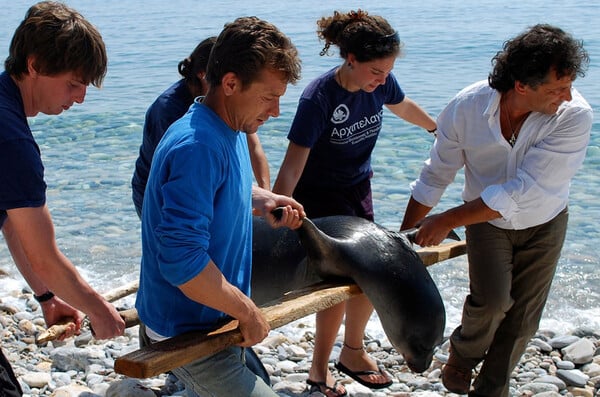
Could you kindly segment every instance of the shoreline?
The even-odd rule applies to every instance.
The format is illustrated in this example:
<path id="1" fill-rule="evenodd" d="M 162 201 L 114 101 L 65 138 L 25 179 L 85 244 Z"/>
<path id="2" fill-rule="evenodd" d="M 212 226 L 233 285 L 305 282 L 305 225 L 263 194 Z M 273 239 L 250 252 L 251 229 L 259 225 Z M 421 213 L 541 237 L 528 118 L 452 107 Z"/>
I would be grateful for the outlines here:
<path id="1" fill-rule="evenodd" d="M 26 290 L 0 299 L 2 348 L 22 385 L 25 396 L 42 396 L 65 397 L 84 395 L 88 397 L 145 396 L 183 396 L 182 385 L 172 376 L 164 374 L 148 379 L 132 379 L 115 373 L 113 367 L 115 358 L 138 349 L 138 326 L 127 329 L 124 336 L 104 341 L 95 341 L 87 330 L 83 330 L 81 335 L 62 342 L 49 342 L 41 347 L 35 344 L 35 336 L 46 328 L 39 305 Z M 600 396 L 600 330 L 580 328 L 569 334 L 560 334 L 551 330 L 539 330 L 532 340 L 511 377 L 511 394 L 517 396 Z M 365 397 L 402 396 L 457 396 L 445 389 L 441 382 L 441 367 L 447 361 L 448 347 L 447 338 L 437 349 L 431 366 L 422 375 L 411 372 L 405 364 L 402 356 L 395 351 L 377 327 L 377 320 L 368 324 L 365 348 L 394 377 L 394 383 L 389 388 L 378 390 L 368 389 L 332 368 L 341 347 L 342 325 L 330 362 L 333 376 L 345 385 L 349 396 Z M 312 354 L 314 332 L 314 314 L 272 331 L 268 337 L 254 348 L 271 376 L 272 387 L 282 397 L 309 397 L 306 382 Z M 118 308 L 126 309 L 133 307 L 133 298 L 126 298 Z M 319 397 L 317 392 L 310 397 Z"/>

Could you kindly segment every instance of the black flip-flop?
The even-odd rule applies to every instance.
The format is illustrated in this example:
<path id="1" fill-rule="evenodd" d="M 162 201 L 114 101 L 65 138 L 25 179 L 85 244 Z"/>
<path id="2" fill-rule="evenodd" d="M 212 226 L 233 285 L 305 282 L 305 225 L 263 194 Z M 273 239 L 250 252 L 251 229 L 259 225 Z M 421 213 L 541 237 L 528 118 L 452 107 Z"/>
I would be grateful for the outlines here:
<path id="1" fill-rule="evenodd" d="M 333 386 L 331 387 L 326 384 L 326 382 L 319 382 L 308 379 L 306 381 L 309 386 L 310 386 L 309 393 L 310 394 L 317 392 L 323 394 L 330 393 L 334 393 L 338 397 L 342 397 L 347 396 L 347 390 L 342 393 L 337 391 L 338 382 L 335 382 Z M 322 391 L 325 390 L 325 392 Z"/>
<path id="2" fill-rule="evenodd" d="M 388 387 L 393 384 L 393 380 L 383 383 L 375 383 L 367 381 L 361 378 L 361 376 L 372 375 L 380 375 L 386 377 L 386 376 L 382 369 L 379 369 L 379 371 L 365 370 L 367 371 L 352 371 L 348 368 L 338 361 L 335 365 L 335 368 L 339 371 L 349 376 L 353 379 L 365 386 L 374 389 L 380 389 Z"/>

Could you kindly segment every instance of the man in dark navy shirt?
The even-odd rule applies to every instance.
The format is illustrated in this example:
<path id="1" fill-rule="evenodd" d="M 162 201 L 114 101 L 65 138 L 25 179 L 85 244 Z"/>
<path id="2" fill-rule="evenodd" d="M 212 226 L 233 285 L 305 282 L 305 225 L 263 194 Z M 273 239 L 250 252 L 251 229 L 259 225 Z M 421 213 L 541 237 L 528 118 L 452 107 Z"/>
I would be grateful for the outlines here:
<path id="1" fill-rule="evenodd" d="M 0 75 L 0 188 L 0 226 L 14 261 L 40 303 L 47 325 L 51 326 L 61 319 L 69 317 L 74 319 L 74 326 L 70 327 L 64 337 L 68 337 L 79 331 L 85 313 L 91 322 L 96 338 L 111 338 L 123 334 L 125 325 L 115 308 L 101 297 L 81 276 L 73 265 L 57 247 L 52 220 L 46 202 L 44 171 L 39 149 L 26 119 L 41 113 L 52 115 L 59 114 L 68 109 L 75 103 L 83 103 L 88 85 L 100 86 L 106 73 L 107 58 L 104 43 L 98 31 L 76 11 L 61 3 L 41 2 L 30 8 L 13 36 L 4 71 Z M 21 396 L 22 392 L 10 366 L 0 350 L 0 389 L 8 396 Z"/>

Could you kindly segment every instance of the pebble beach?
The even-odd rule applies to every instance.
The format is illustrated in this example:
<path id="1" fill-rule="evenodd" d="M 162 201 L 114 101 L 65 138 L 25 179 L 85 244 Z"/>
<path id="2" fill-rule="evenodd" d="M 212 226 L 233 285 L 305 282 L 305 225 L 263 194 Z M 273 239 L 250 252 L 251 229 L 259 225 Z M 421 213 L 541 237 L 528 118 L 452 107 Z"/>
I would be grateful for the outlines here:
<path id="1" fill-rule="evenodd" d="M 30 291 L 18 290 L 0 299 L 0 330 L 2 349 L 11 363 L 26 396 L 76 397 L 120 397 L 187 396 L 185 389 L 173 376 L 165 374 L 149 379 L 132 379 L 114 372 L 114 359 L 139 348 L 138 326 L 127 329 L 123 336 L 107 341 L 96 341 L 88 330 L 82 329 L 81 335 L 61 342 L 56 341 L 36 346 L 36 336 L 46 328 L 39 304 L 33 299 Z M 511 378 L 511 395 L 530 397 L 579 396 L 600 397 L 600 331 L 580 327 L 568 334 L 561 334 L 541 328 L 530 342 Z M 394 378 L 394 383 L 387 389 L 371 390 L 332 369 L 342 344 L 343 325 L 329 363 L 334 376 L 343 383 L 351 397 L 456 396 L 446 390 L 440 379 L 441 368 L 448 358 L 448 340 L 437 347 L 433 361 L 428 370 L 420 374 L 411 372 L 405 364 L 403 358 L 382 335 L 375 313 L 367 328 L 366 349 Z M 321 397 L 320 393 L 309 394 L 306 384 L 312 353 L 315 325 L 314 314 L 272 331 L 266 339 L 254 348 L 270 375 L 272 387 L 282 397 Z M 133 297 L 127 297 L 116 303 L 119 310 L 133 307 Z"/>
<path id="2" fill-rule="evenodd" d="M 99 292 L 130 281 L 139 271 L 141 247 L 140 224 L 132 205 L 130 180 L 140 144 L 145 111 L 155 98 L 178 78 L 177 64 L 201 39 L 218 33 L 224 24 L 241 15 L 257 15 L 274 23 L 290 36 L 302 54 L 302 81 L 289 88 L 281 103 L 281 115 L 261 127 L 260 135 L 274 178 L 285 153 L 287 132 L 296 108 L 299 95 L 309 81 L 340 62 L 339 54 L 323 57 L 318 55 L 323 46 L 315 34 L 315 20 L 334 11 L 367 7 L 369 12 L 385 16 L 399 32 L 406 52 L 393 69 L 405 93 L 436 116 L 457 91 L 488 75 L 490 61 L 505 39 L 540 21 L 555 24 L 583 39 L 593 61 L 585 78 L 578 78 L 575 85 L 593 107 L 595 115 L 587 158 L 572 184 L 568 233 L 541 326 L 511 377 L 511 396 L 600 396 L 600 260 L 597 256 L 600 183 L 600 44 L 597 26 L 600 2 L 464 0 L 460 2 L 410 0 L 369 2 L 304 0 L 298 8 L 287 2 L 257 1 L 204 2 L 185 0 L 176 2 L 64 0 L 99 27 L 109 50 L 110 68 L 102 90 L 90 89 L 84 103 L 57 117 L 41 115 L 30 120 L 47 168 L 48 202 L 56 228 L 57 245 Z M 118 357 L 139 348 L 138 327 L 129 328 L 123 337 L 97 342 L 85 328 L 79 337 L 38 346 L 35 337 L 46 328 L 40 308 L 18 274 L 6 245 L 0 240 L 0 345 L 20 380 L 25 396 L 84 397 L 187 396 L 175 378 L 166 374 L 149 379 L 131 379 L 115 373 L 113 364 Z M 409 194 L 409 185 L 419 172 L 432 144 L 431 136 L 388 114 L 373 157 L 373 192 L 378 223 L 397 231 Z M 330 362 L 333 376 L 345 385 L 349 396 L 458 396 L 445 390 L 439 375 L 449 352 L 446 339 L 438 348 L 430 369 L 420 374 L 411 372 L 387 340 L 375 314 L 367 327 L 366 349 L 395 378 L 392 387 L 377 391 L 366 388 L 332 368 L 341 347 L 342 328 Z M 312 315 L 272 331 L 267 339 L 254 348 L 270 373 L 273 387 L 281 397 L 308 397 L 307 379 L 314 342 L 315 320 Z M 447 308 L 446 338 L 460 318 L 463 299 L 468 290 L 468 272 L 465 260 L 430 269 Z M 13 33 L 32 0 L 8 0 L 0 17 L 0 53 L 6 56 Z M 460 173 L 438 209 L 443 210 L 461 201 Z M 131 296 L 115 302 L 119 308 L 130 309 L 135 299 Z"/>

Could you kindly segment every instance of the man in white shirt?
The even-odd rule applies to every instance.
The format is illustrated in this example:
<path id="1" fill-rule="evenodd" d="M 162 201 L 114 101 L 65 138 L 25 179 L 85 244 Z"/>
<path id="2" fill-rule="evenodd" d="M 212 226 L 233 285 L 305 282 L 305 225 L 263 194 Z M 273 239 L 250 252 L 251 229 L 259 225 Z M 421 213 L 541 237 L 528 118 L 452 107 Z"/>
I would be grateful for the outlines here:
<path id="1" fill-rule="evenodd" d="M 478 82 L 462 90 L 441 113 L 437 121 L 437 139 L 418 179 L 411 184 L 411 194 L 401 229 L 419 226 L 415 242 L 422 246 L 438 245 L 453 227 L 466 226 L 470 284 L 470 293 L 465 302 L 461 323 L 452 334 L 449 360 L 443 369 L 442 380 L 448 391 L 473 396 L 508 396 L 510 374 L 518 362 L 530 338 L 535 334 L 547 297 L 566 233 L 568 214 L 567 206 L 570 181 L 584 160 L 592 123 L 592 111 L 588 103 L 571 85 L 576 77 L 584 75 L 590 58 L 581 43 L 560 29 L 549 25 L 536 25 L 506 43 L 493 59 L 494 67 L 487 81 Z M 462 196 L 465 203 L 441 213 L 425 217 L 438 202 L 445 189 L 453 180 L 458 170 L 464 168 L 465 182 Z M 481 362 L 482 366 L 471 388 L 472 370 Z"/>

